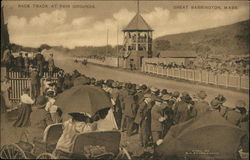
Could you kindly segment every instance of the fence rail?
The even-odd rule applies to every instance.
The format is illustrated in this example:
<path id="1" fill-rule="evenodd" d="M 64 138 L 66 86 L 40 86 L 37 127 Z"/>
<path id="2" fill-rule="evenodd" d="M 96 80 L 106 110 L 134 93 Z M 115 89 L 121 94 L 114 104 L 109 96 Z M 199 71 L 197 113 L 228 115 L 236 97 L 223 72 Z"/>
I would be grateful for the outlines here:
<path id="1" fill-rule="evenodd" d="M 249 77 L 244 75 L 242 76 L 238 75 L 222 74 L 217 74 L 212 72 L 200 70 L 182 69 L 176 69 L 164 68 L 161 66 L 159 66 L 151 64 L 143 64 L 142 67 L 141 71 L 147 73 L 155 74 L 174 78 L 187 80 L 206 84 L 211 84 L 219 86 L 230 87 L 240 89 L 249 89 Z"/>
<path id="2" fill-rule="evenodd" d="M 24 74 L 19 72 L 9 72 L 8 74 L 9 76 L 11 89 L 9 93 L 9 100 L 13 102 L 18 102 L 20 101 L 20 97 L 24 88 L 30 88 L 30 96 L 31 94 L 31 80 L 28 74 Z M 48 72 L 44 72 L 44 74 L 40 81 L 41 83 L 41 92 L 43 89 L 43 83 L 49 76 Z M 52 81 L 55 82 L 57 81 L 58 73 L 53 73 L 53 75 L 51 77 Z"/>

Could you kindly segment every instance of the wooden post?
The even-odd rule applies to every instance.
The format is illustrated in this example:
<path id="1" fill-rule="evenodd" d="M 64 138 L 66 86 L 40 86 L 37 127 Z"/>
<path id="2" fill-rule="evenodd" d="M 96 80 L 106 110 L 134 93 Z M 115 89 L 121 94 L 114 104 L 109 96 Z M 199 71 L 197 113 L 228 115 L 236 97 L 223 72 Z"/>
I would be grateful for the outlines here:
<path id="1" fill-rule="evenodd" d="M 218 87 L 218 75 L 219 74 L 215 73 L 215 83 Z"/>
<path id="2" fill-rule="evenodd" d="M 185 77 L 184 75 L 185 78 L 183 79 L 188 80 L 187 73 L 187 69 L 183 70 L 186 72 L 184 72 L 185 74 L 184 73 Z"/>
<path id="3" fill-rule="evenodd" d="M 193 81 L 195 81 L 195 70 L 192 70 L 193 74 Z"/>

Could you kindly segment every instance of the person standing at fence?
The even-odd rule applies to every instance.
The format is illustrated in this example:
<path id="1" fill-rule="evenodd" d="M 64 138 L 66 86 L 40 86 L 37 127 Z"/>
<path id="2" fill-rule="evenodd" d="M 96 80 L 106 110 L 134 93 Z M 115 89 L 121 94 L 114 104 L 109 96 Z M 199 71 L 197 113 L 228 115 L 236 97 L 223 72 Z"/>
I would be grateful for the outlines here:
<path id="1" fill-rule="evenodd" d="M 39 74 L 40 77 L 44 76 L 43 75 L 43 66 L 45 61 L 44 57 L 41 53 L 41 49 L 38 50 L 40 51 L 36 54 L 35 59 Z"/>
<path id="2" fill-rule="evenodd" d="M 48 65 L 49 77 L 52 77 L 53 76 L 53 72 L 55 67 L 53 56 L 53 54 L 50 54 L 50 56 L 48 60 Z"/>
<path id="3" fill-rule="evenodd" d="M 16 63 L 17 71 L 21 73 L 21 78 L 23 75 L 24 61 L 24 59 L 21 52 L 20 54 L 19 52 L 19 56 L 17 57 L 16 58 Z"/>
<path id="4" fill-rule="evenodd" d="M 9 46 L 7 46 L 3 53 L 2 64 L 4 64 L 6 67 L 6 72 L 8 73 L 10 68 L 12 64 L 12 62 L 11 58 L 12 58 L 11 54 L 11 50 Z M 8 77 L 8 74 L 7 75 Z"/>
<path id="5" fill-rule="evenodd" d="M 40 82 L 40 77 L 39 77 L 37 69 L 34 67 L 33 68 L 30 75 L 31 81 L 31 94 L 32 98 L 35 98 L 39 96 L 40 94 L 40 85 L 41 87 Z"/>
<path id="6" fill-rule="evenodd" d="M 29 72 L 30 62 L 28 55 L 28 53 L 25 53 L 24 62 L 25 72 L 26 76 L 29 76 Z"/>

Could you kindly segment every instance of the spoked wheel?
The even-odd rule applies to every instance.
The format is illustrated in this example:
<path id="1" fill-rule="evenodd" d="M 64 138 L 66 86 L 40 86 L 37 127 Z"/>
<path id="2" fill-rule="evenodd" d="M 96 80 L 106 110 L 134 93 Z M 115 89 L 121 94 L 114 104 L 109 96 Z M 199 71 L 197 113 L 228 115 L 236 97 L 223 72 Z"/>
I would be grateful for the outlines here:
<path id="1" fill-rule="evenodd" d="M 57 159 L 56 156 L 52 155 L 54 154 L 48 153 L 43 153 L 39 155 L 38 155 L 36 159 Z"/>
<path id="2" fill-rule="evenodd" d="M 131 160 L 132 159 L 128 152 L 125 148 L 121 147 L 120 150 L 119 154 L 116 156 L 115 160 Z"/>
<path id="3" fill-rule="evenodd" d="M 0 153 L 0 158 L 3 159 L 27 159 L 27 157 L 22 149 L 16 144 L 11 144 L 7 145 L 4 145 L 1 150 Z"/>

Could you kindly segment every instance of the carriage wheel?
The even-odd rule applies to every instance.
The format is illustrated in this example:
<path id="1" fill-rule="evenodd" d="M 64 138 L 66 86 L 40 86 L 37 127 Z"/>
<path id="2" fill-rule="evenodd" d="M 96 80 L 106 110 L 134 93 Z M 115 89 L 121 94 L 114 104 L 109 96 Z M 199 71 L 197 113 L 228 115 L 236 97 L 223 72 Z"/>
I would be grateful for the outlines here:
<path id="1" fill-rule="evenodd" d="M 132 159 L 128 152 L 125 148 L 121 147 L 120 150 L 119 154 L 117 155 L 115 159 L 118 160 L 131 160 Z"/>
<path id="2" fill-rule="evenodd" d="M 49 153 L 43 153 L 39 155 L 38 155 L 36 159 L 57 159 L 53 154 Z"/>
<path id="3" fill-rule="evenodd" d="M 27 159 L 27 157 L 22 149 L 16 144 L 11 144 L 7 145 L 4 145 L 1 150 L 0 153 L 0 158 L 3 159 Z"/>

